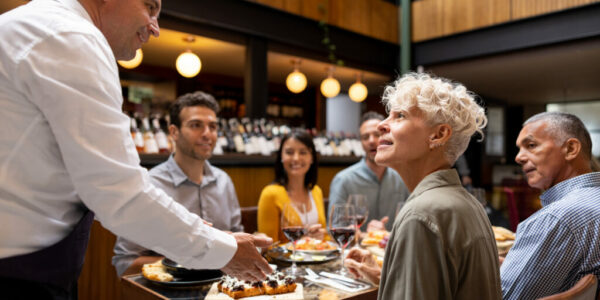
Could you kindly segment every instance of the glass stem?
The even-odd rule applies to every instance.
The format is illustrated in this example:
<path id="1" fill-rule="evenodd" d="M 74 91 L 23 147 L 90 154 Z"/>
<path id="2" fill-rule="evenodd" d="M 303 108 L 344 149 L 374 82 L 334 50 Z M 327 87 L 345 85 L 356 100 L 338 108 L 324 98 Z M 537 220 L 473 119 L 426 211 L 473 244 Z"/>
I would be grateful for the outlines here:
<path id="1" fill-rule="evenodd" d="M 341 257 L 341 264 L 340 273 L 344 274 L 344 264 L 345 256 L 344 254 L 345 250 L 345 246 L 342 246 Z"/>
<path id="2" fill-rule="evenodd" d="M 293 241 L 292 243 L 293 247 L 292 260 L 292 266 L 291 266 L 294 271 L 296 270 L 296 241 Z"/>

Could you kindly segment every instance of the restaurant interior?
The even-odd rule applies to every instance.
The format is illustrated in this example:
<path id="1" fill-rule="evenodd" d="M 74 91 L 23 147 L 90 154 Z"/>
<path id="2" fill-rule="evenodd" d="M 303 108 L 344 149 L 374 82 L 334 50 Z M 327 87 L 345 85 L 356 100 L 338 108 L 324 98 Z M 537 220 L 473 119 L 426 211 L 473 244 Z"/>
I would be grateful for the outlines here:
<path id="1" fill-rule="evenodd" d="M 144 44 L 136 61 L 118 62 L 124 100 L 123 109 L 145 131 L 142 118 L 155 118 L 164 130 L 167 107 L 180 95 L 199 90 L 213 94 L 221 107 L 220 117 L 227 122 L 239 122 L 246 134 L 266 134 L 263 127 L 305 128 L 334 148 L 320 153 L 318 183 L 327 199 L 331 179 L 341 170 L 360 160 L 358 152 L 338 150 L 342 140 L 356 140 L 360 115 L 367 111 L 386 113 L 380 100 L 384 87 L 406 71 L 426 72 L 460 82 L 477 95 L 486 110 L 489 121 L 484 142 L 472 140 L 465 154 L 474 187 L 484 189 L 484 202 L 495 211 L 509 229 L 514 231 L 517 224 L 540 208 L 539 191 L 529 187 L 514 159 L 518 150 L 514 143 L 524 120 L 537 113 L 545 111 L 563 111 L 575 114 L 583 120 L 592 137 L 593 155 L 600 158 L 600 86 L 600 1 L 596 0 L 321 0 L 164 0 L 159 22 L 161 26 L 160 36 Z M 247 231 L 256 231 L 256 207 L 262 188 L 273 180 L 274 154 L 246 151 L 225 147 L 209 161 L 227 172 L 234 182 Z M 79 299 L 126 299 L 122 291 L 122 283 L 111 264 L 115 236 L 95 221 L 79 286 Z M 168 159 L 169 151 L 147 151 L 140 149 L 141 165 L 150 168 Z M 24 0 L 2 0 L 0 4 L 0 14 L 28 2 Z M 223 132 L 224 135 L 244 132 Z"/>

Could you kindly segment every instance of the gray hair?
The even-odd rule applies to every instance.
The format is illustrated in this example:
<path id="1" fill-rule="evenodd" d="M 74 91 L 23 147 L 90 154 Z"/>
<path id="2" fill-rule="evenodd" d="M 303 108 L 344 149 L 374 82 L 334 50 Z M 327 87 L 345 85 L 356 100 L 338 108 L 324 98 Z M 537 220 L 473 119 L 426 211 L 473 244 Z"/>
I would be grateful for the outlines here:
<path id="1" fill-rule="evenodd" d="M 540 121 L 544 121 L 549 125 L 545 130 L 553 136 L 556 144 L 561 145 L 566 142 L 570 138 L 575 138 L 580 141 L 582 148 L 582 152 L 592 163 L 592 155 L 591 151 L 592 145 L 590 134 L 581 120 L 576 116 L 568 113 L 560 112 L 544 112 L 535 115 L 526 120 L 523 124 L 523 126 Z"/>
<path id="2" fill-rule="evenodd" d="M 471 138 L 476 132 L 480 134 L 482 141 L 484 136 L 482 129 L 486 126 L 487 122 L 485 111 L 475 100 L 475 95 L 466 89 L 464 85 L 439 77 L 435 77 L 425 73 L 407 73 L 393 83 L 385 87 L 382 99 L 387 111 L 405 111 L 414 106 L 422 111 L 429 125 L 448 124 L 452 129 L 453 133 L 448 142 L 445 154 L 446 160 L 452 165 L 466 149 Z"/>

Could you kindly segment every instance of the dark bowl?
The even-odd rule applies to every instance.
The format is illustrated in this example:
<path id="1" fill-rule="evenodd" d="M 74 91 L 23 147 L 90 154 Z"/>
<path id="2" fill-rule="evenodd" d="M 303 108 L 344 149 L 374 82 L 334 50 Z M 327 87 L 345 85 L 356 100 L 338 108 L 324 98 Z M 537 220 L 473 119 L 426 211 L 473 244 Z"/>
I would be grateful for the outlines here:
<path id="1" fill-rule="evenodd" d="M 208 269 L 187 269 L 183 267 L 177 263 L 167 258 L 164 258 L 162 263 L 165 267 L 167 272 L 174 276 L 182 279 L 195 280 L 202 280 L 206 279 L 219 278 L 224 274 L 220 270 Z"/>

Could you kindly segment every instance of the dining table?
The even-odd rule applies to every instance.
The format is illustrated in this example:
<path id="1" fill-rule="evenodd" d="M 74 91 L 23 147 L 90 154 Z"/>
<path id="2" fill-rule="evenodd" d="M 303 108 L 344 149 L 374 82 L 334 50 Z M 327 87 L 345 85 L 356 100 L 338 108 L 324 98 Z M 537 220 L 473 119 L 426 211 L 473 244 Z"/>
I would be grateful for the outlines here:
<path id="1" fill-rule="evenodd" d="M 209 292 L 214 282 L 200 283 L 196 285 L 186 286 L 170 286 L 162 284 L 158 284 L 143 277 L 142 274 L 133 274 L 121 277 L 121 286 L 124 299 L 155 300 L 160 299 L 165 300 L 169 299 L 188 300 L 205 299 Z M 299 274 L 296 278 L 296 282 L 302 285 L 304 299 L 317 299 L 321 300 L 340 299 L 365 300 L 377 299 L 378 287 L 373 285 L 368 284 L 364 289 L 356 292 L 349 292 L 334 288 L 316 281 L 311 281 L 306 278 L 306 269 L 308 268 L 318 274 L 322 272 L 336 273 L 340 270 L 341 264 L 341 260 L 338 254 L 337 258 L 322 262 L 301 262 L 298 264 Z M 268 255 L 265 256 L 269 262 L 276 265 L 278 270 L 283 271 L 291 265 L 288 261 L 274 259 Z"/>

